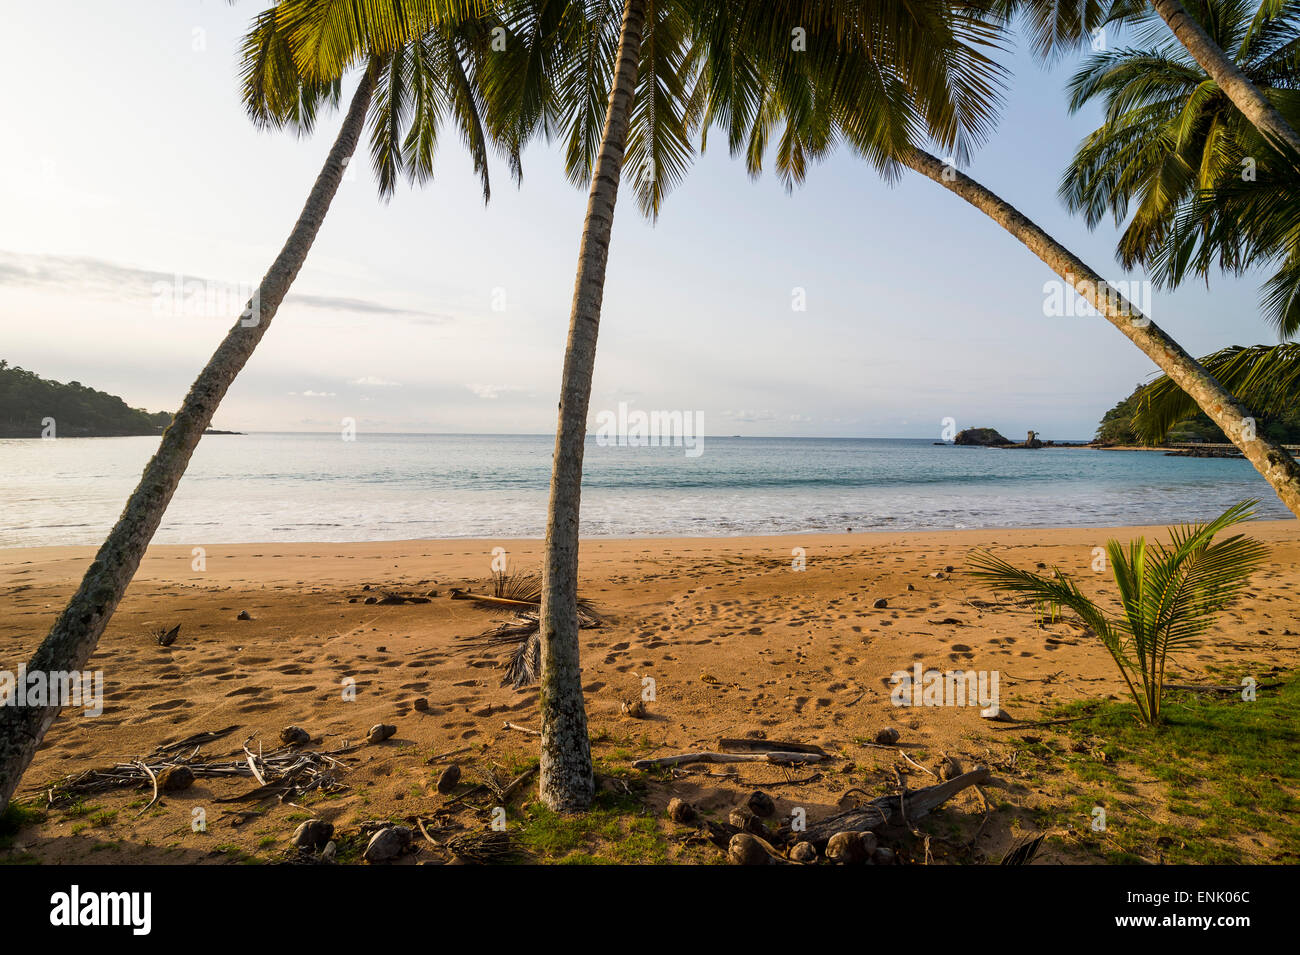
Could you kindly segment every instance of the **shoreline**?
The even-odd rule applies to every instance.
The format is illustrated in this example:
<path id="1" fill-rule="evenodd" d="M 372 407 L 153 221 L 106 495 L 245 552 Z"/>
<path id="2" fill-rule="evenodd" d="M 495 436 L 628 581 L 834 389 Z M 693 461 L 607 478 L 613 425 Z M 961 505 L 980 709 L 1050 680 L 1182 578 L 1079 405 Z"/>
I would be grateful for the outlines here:
<path id="1" fill-rule="evenodd" d="M 950 529 L 899 529 L 871 528 L 846 532 L 809 531 L 762 535 L 704 535 L 698 536 L 664 535 L 581 537 L 583 548 L 614 547 L 652 543 L 663 545 L 678 543 L 699 546 L 715 544 L 722 548 L 730 546 L 746 549 L 789 542 L 813 542 L 819 545 L 849 544 L 863 538 L 942 541 L 955 537 L 977 537 L 1000 534 L 1042 534 L 1049 538 L 1086 533 L 1115 537 L 1158 536 L 1173 524 L 1133 524 L 1129 525 L 1027 525 Z M 411 538 L 352 541 L 311 541 L 307 540 L 214 542 L 210 544 L 150 544 L 145 557 L 189 555 L 195 546 L 203 546 L 207 551 L 222 550 L 293 548 L 315 550 L 432 546 L 483 549 L 505 542 L 522 545 L 531 550 L 545 544 L 542 537 L 490 537 Z M 9 559 L 27 555 L 54 558 L 75 554 L 92 559 L 100 544 L 55 544 L 47 545 L 0 547 L 0 570 L 4 569 Z M 1262 519 L 1249 522 L 1246 527 L 1285 539 L 1287 528 L 1293 528 L 1300 540 L 1300 519 Z"/>

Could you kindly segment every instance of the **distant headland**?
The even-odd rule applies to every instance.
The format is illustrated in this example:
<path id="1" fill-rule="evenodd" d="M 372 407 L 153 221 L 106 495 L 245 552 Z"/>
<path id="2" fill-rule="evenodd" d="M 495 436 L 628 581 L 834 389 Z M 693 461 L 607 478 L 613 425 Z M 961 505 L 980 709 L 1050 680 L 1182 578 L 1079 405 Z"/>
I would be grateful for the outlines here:
<path id="1" fill-rule="evenodd" d="M 110 437 L 160 435 L 171 422 L 172 412 L 153 412 L 131 407 L 121 398 L 84 385 L 76 381 L 64 383 L 50 380 L 0 359 L 0 438 L 85 437 Z M 207 434 L 238 434 L 240 432 L 209 430 Z"/>

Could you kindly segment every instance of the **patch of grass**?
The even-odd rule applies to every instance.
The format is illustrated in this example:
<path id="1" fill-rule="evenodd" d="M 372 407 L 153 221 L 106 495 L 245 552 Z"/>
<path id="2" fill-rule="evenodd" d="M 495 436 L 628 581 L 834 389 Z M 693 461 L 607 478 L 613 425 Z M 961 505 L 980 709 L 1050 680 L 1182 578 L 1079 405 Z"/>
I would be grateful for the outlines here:
<path id="1" fill-rule="evenodd" d="M 252 865 L 261 864 L 263 860 L 246 852 L 243 848 L 237 845 L 228 843 L 219 845 L 214 847 L 214 851 L 227 856 L 230 860 L 239 864 Z"/>
<path id="2" fill-rule="evenodd" d="M 99 810 L 93 814 L 90 818 L 91 825 L 95 827 L 102 827 L 108 825 L 113 822 L 118 814 L 118 810 Z"/>
<path id="3" fill-rule="evenodd" d="M 42 810 L 33 806 L 21 804 L 12 800 L 0 816 L 0 850 L 7 850 L 12 846 L 14 839 L 21 828 L 25 826 L 38 824 L 46 820 L 46 813 Z"/>
<path id="4" fill-rule="evenodd" d="M 602 789 L 597 795 L 590 810 L 580 815 L 567 816 L 555 813 L 539 802 L 526 805 L 517 832 L 521 846 L 537 861 L 564 864 L 663 864 L 670 861 L 668 838 L 656 817 L 648 813 L 642 801 L 643 784 L 630 776 L 621 779 L 631 792 Z"/>
<path id="5" fill-rule="evenodd" d="M 68 818 L 80 818 L 91 815 L 99 811 L 99 807 L 88 804 L 81 800 L 77 800 L 68 804 L 64 808 L 64 812 Z"/>
<path id="6" fill-rule="evenodd" d="M 341 864 L 347 864 L 358 863 L 362 861 L 362 856 L 369 840 L 358 832 L 351 833 L 336 833 L 334 840 L 336 844 L 336 859 Z"/>
<path id="7" fill-rule="evenodd" d="M 11 836 L 24 826 L 38 824 L 46 819 L 45 811 L 34 806 L 23 804 L 12 800 L 0 816 L 0 836 Z"/>
<path id="8" fill-rule="evenodd" d="M 630 732 L 626 733 L 616 733 L 607 728 L 602 728 L 593 732 L 590 738 L 592 746 L 603 745 L 612 745 L 617 746 L 622 758 L 629 760 L 638 753 L 643 755 L 655 749 L 655 744 L 644 731 L 638 735 Z"/>
<path id="9" fill-rule="evenodd" d="M 73 825 L 71 831 L 74 836 L 93 828 L 101 828 L 109 825 L 117 818 L 118 810 L 97 809 L 92 811 L 88 815 L 83 817 L 83 821 Z"/>
<path id="10" fill-rule="evenodd" d="M 1053 716 L 1068 717 L 1093 710 L 1091 719 L 1058 727 L 1060 737 L 1020 743 L 1020 766 L 1041 782 L 1057 772 L 1063 777 L 1055 789 L 1071 794 L 1062 807 L 1038 814 L 1042 827 L 1070 826 L 1081 833 L 1081 844 L 1100 860 L 1119 863 L 1150 862 L 1218 864 L 1300 861 L 1300 680 L 1293 679 L 1247 703 L 1238 697 L 1168 690 L 1160 726 L 1143 726 L 1133 703 L 1082 701 L 1061 707 Z M 1092 829 L 1095 806 L 1105 810 L 1105 831 Z M 1161 799 L 1142 801 L 1140 786 L 1152 787 Z"/>

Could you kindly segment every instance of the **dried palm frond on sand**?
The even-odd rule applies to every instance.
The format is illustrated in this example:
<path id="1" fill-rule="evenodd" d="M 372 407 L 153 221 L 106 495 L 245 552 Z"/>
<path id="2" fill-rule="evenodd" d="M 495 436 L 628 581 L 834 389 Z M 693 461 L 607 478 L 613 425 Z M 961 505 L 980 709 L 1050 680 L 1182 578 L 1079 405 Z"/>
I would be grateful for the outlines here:
<path id="1" fill-rule="evenodd" d="M 462 638 L 465 650 L 509 646 L 513 649 L 505 665 L 505 673 L 501 685 L 521 689 L 536 683 L 540 676 L 540 637 L 538 620 L 542 589 L 541 574 L 534 572 L 511 573 L 500 571 L 493 574 L 490 595 L 454 589 L 452 599 L 471 599 L 486 607 L 512 606 L 520 609 L 512 619 L 475 636 Z M 591 602 L 579 596 L 578 602 L 579 628 L 589 629 L 601 626 L 605 622 Z"/>
<path id="2" fill-rule="evenodd" d="M 346 788 L 339 777 L 348 770 L 346 764 L 336 757 L 355 748 L 349 745 L 327 752 L 315 752 L 296 747 L 284 747 L 256 755 L 247 749 L 247 742 L 239 755 L 225 758 L 198 758 L 198 745 L 189 756 L 174 754 L 175 744 L 159 748 L 143 759 L 77 773 L 40 788 L 50 806 L 74 803 L 89 795 L 125 787 L 152 788 L 154 796 L 141 814 L 158 800 L 161 789 L 167 790 L 169 774 L 182 769 L 192 780 L 208 778 L 250 777 L 260 782 L 258 787 L 240 795 L 215 799 L 214 802 L 233 802 L 274 797 L 286 801 L 317 790 L 327 793 Z"/>
<path id="3" fill-rule="evenodd" d="M 542 575 L 538 572 L 522 572 L 494 571 L 489 583 L 490 593 L 480 593 L 459 588 L 451 588 L 451 599 L 470 600 L 485 606 L 517 606 L 524 610 L 540 608 L 542 593 Z M 592 603 L 578 595 L 578 612 L 598 621 L 599 616 Z"/>

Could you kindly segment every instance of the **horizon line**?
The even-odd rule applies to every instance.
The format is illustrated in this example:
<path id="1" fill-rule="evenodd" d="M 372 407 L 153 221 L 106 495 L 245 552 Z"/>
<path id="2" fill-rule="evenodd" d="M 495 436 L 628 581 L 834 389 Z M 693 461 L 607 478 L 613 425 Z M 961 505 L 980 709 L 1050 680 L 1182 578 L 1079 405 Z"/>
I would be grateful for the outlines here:
<path id="1" fill-rule="evenodd" d="M 807 440 L 851 440 L 874 441 L 902 440 L 909 441 L 927 441 L 935 445 L 959 446 L 952 441 L 946 441 L 924 436 L 805 435 L 755 435 L 720 434 L 704 434 L 702 439 Z M 361 431 L 357 434 L 393 436 L 465 437 L 554 437 L 554 432 L 489 432 Z M 339 433 L 337 429 L 301 431 L 272 429 L 246 429 L 222 428 L 213 430 L 235 435 L 272 434 L 311 435 L 331 435 Z M 1092 442 L 1093 438 L 1043 438 L 1039 439 L 1056 442 L 1085 443 Z M 589 438 L 598 436 L 596 432 L 588 431 L 585 436 Z"/>

